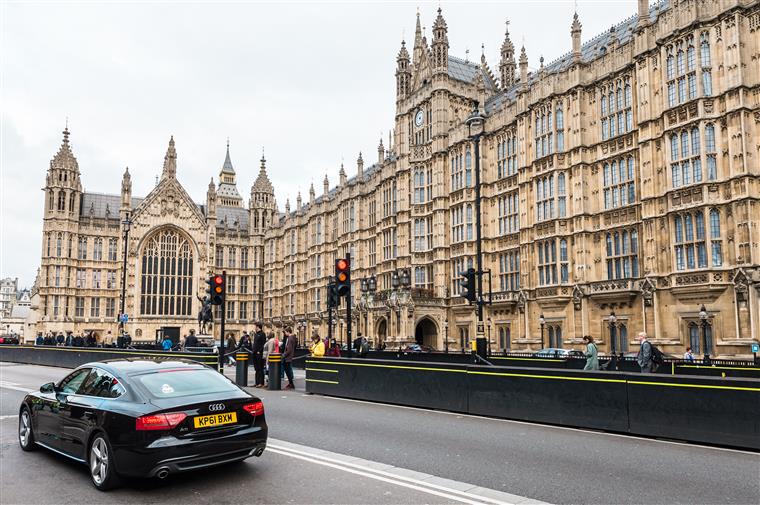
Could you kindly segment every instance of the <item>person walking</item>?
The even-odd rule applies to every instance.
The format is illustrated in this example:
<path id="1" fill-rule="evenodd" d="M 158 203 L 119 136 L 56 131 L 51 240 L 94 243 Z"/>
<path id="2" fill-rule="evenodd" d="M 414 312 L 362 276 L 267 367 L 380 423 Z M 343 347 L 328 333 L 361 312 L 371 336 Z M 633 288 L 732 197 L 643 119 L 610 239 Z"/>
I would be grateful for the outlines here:
<path id="1" fill-rule="evenodd" d="M 252 346 L 253 363 L 255 371 L 255 383 L 254 387 L 259 388 L 264 388 L 264 360 L 263 355 L 266 342 L 266 335 L 263 330 L 262 324 L 258 321 L 254 326 L 254 336 Z"/>
<path id="2" fill-rule="evenodd" d="M 188 334 L 185 338 L 185 344 L 184 344 L 186 351 L 189 347 L 190 348 L 198 347 L 198 340 L 194 329 L 190 329 Z"/>
<path id="3" fill-rule="evenodd" d="M 104 347 L 109 347 L 107 348 L 113 347 L 114 341 L 113 335 L 111 331 L 109 329 L 104 337 L 104 342 L 103 340 Z"/>
<path id="4" fill-rule="evenodd" d="M 229 333 L 225 343 L 225 349 L 228 354 L 227 361 L 230 366 L 235 366 L 236 362 L 234 358 L 234 352 L 237 347 L 237 342 L 233 334 Z"/>
<path id="5" fill-rule="evenodd" d="M 696 358 L 695 357 L 692 351 L 692 347 L 687 347 L 686 351 L 683 357 L 684 360 L 688 362 L 694 362 Z"/>
<path id="6" fill-rule="evenodd" d="M 640 343 L 639 351 L 637 357 L 637 362 L 640 367 L 642 373 L 652 373 L 652 345 L 647 339 L 647 334 L 644 332 L 640 332 L 637 337 Z"/>
<path id="7" fill-rule="evenodd" d="M 264 365 L 265 365 L 267 371 L 266 376 L 268 374 L 269 364 L 269 354 L 276 352 L 277 342 L 273 332 L 272 333 L 271 328 L 269 328 L 268 337 L 264 347 L 263 354 Z"/>
<path id="8" fill-rule="evenodd" d="M 323 357 L 325 354 L 325 346 L 316 329 L 312 334 L 312 343 L 309 348 L 311 353 L 312 357 Z"/>
<path id="9" fill-rule="evenodd" d="M 586 345 L 586 349 L 585 354 L 586 358 L 586 362 L 584 370 L 599 370 L 598 355 L 598 350 L 592 336 L 588 335 L 583 337 L 583 340 Z"/>
<path id="10" fill-rule="evenodd" d="M 284 330 L 284 337 L 285 337 L 283 357 L 283 367 L 288 380 L 288 385 L 283 389 L 295 389 L 294 382 L 294 377 L 292 363 L 294 356 L 296 344 L 296 337 L 293 333 L 292 327 L 287 326 Z"/>

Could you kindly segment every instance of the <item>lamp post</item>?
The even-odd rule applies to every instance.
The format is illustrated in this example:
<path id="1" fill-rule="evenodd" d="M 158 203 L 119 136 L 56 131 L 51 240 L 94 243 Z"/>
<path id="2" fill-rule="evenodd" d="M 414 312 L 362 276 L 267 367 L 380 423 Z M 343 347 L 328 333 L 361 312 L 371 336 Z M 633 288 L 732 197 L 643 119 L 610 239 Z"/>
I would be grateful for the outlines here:
<path id="1" fill-rule="evenodd" d="M 706 310 L 706 309 L 703 303 L 700 309 L 699 316 L 701 321 L 702 331 L 703 349 L 704 361 L 709 363 L 710 359 L 710 350 L 708 346 L 706 331 L 708 322 L 709 315 Z"/>
<path id="2" fill-rule="evenodd" d="M 488 335 L 488 354 L 490 357 L 491 353 L 491 340 L 492 324 L 492 320 L 489 316 L 487 319 Z"/>
<path id="3" fill-rule="evenodd" d="M 541 332 L 541 349 L 545 349 L 544 340 L 544 328 L 546 320 L 543 314 L 540 314 L 539 319 L 540 326 Z"/>
<path id="4" fill-rule="evenodd" d="M 445 337 L 444 344 L 445 348 L 445 352 L 448 354 L 449 350 L 448 343 L 448 319 L 445 319 L 443 323 Z"/>
<path id="5" fill-rule="evenodd" d="M 614 311 L 611 311 L 608 317 L 609 330 L 610 334 L 610 348 L 613 355 L 617 353 L 616 339 L 615 324 L 617 319 Z"/>
<path id="6" fill-rule="evenodd" d="M 124 237 L 123 260 L 122 271 L 122 279 L 119 324 L 119 329 L 121 334 L 125 334 L 125 324 L 124 320 L 125 310 L 126 286 L 127 266 L 128 242 L 130 229 L 132 222 L 128 212 L 122 222 Z"/>
<path id="7" fill-rule="evenodd" d="M 475 101 L 473 111 L 465 121 L 468 128 L 468 138 L 472 141 L 474 146 L 475 169 L 475 208 L 476 252 L 477 284 L 476 282 L 477 303 L 476 352 L 483 357 L 486 351 L 486 342 L 484 336 L 483 301 L 482 277 L 483 273 L 482 256 L 481 211 L 480 163 L 480 151 L 479 149 L 480 139 L 484 132 L 485 117 L 479 112 L 477 100 Z"/>

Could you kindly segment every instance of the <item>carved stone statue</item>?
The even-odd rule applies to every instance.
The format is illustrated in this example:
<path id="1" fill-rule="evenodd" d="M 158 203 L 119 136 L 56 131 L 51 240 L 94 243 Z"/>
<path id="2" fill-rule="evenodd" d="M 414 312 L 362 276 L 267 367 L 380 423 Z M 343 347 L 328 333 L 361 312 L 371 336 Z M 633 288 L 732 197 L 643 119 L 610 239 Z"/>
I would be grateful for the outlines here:
<path id="1" fill-rule="evenodd" d="M 209 296 L 203 297 L 197 296 L 198 299 L 201 303 L 201 308 L 198 314 L 199 334 L 207 334 L 207 330 L 211 329 L 210 325 L 213 323 L 213 315 L 211 305 L 211 300 Z"/>

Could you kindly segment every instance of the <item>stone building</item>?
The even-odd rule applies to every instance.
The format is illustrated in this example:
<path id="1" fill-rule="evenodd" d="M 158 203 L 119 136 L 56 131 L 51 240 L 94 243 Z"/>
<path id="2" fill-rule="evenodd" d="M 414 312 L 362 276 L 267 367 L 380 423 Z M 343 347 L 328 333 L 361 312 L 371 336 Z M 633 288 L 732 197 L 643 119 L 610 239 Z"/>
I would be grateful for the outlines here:
<path id="1" fill-rule="evenodd" d="M 129 168 L 124 171 L 120 194 L 112 195 L 90 193 L 83 191 L 78 163 L 73 153 L 66 128 L 60 149 L 50 163 L 45 184 L 45 203 L 41 268 L 35 283 L 38 300 L 34 305 L 38 318 L 36 331 L 116 333 L 121 297 L 126 221 L 129 229 L 124 313 L 128 315 L 127 331 L 138 341 L 152 341 L 164 333 L 176 338 L 196 327 L 200 301 L 207 287 L 204 279 L 214 271 L 224 269 L 228 276 L 227 329 L 237 334 L 261 313 L 261 267 L 264 233 L 276 210 L 272 186 L 268 178 L 263 155 L 258 177 L 252 187 L 247 209 L 236 187 L 236 174 L 230 158 L 229 143 L 217 186 L 211 178 L 204 204 L 195 203 L 177 180 L 177 155 L 174 139 L 170 139 L 160 180 L 147 197 L 133 197 Z"/>
<path id="2" fill-rule="evenodd" d="M 465 122 L 476 102 L 486 119 L 480 145 L 484 265 L 491 272 L 493 303 L 486 308 L 486 331 L 492 350 L 577 346 L 586 333 L 599 339 L 601 351 L 636 351 L 634 335 L 646 330 L 665 352 L 682 353 L 688 345 L 698 354 L 745 355 L 760 336 L 760 162 L 760 6 L 750 0 L 662 1 L 651 6 L 639 0 L 637 13 L 582 45 L 578 14 L 570 23 L 570 52 L 530 73 L 524 46 L 518 55 L 507 29 L 495 72 L 485 59 L 475 62 L 449 55 L 448 27 L 440 8 L 433 24 L 431 42 L 422 33 L 419 14 L 411 54 L 403 40 L 397 58 L 395 127 L 386 147 L 380 140 L 375 163 L 366 165 L 360 154 L 350 177 L 343 166 L 335 188 L 326 180 L 319 198 L 312 187 L 306 203 L 300 198 L 265 232 L 263 318 L 273 322 L 326 332 L 325 288 L 336 258 L 351 252 L 355 328 L 373 341 L 395 346 L 413 341 L 440 349 L 466 348 L 476 331 L 474 309 L 459 296 L 458 273 L 473 265 L 475 253 L 475 152 Z M 360 290 L 371 275 L 376 279 L 376 291 Z M 346 333 L 341 320 L 336 334 Z"/>
<path id="3" fill-rule="evenodd" d="M 18 278 L 9 278 L 0 279 L 0 320 L 6 317 L 9 317 L 13 306 L 16 301 L 18 289 Z"/>

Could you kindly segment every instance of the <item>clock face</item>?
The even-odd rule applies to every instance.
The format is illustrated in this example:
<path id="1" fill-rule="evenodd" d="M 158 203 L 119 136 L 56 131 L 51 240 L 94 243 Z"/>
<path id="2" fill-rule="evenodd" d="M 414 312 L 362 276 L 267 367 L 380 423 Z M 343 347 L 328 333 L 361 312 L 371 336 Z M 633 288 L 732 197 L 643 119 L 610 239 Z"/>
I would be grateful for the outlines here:
<path id="1" fill-rule="evenodd" d="M 416 114 L 415 119 L 415 125 L 418 127 L 422 126 L 422 125 L 424 121 L 424 112 L 421 108 Z"/>

